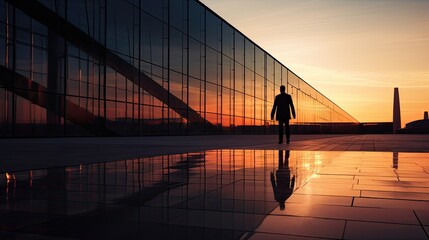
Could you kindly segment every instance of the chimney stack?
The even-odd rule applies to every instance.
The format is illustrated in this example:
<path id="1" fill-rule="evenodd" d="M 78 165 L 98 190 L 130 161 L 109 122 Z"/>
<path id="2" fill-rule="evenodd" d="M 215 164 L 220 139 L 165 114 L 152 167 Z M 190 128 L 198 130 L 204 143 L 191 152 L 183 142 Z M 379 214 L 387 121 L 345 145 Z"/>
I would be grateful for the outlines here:
<path id="1" fill-rule="evenodd" d="M 393 114 L 393 133 L 396 133 L 397 131 L 397 130 L 401 129 L 401 119 L 400 110 L 399 91 L 397 87 L 395 88 L 394 89 L 394 95 Z"/>

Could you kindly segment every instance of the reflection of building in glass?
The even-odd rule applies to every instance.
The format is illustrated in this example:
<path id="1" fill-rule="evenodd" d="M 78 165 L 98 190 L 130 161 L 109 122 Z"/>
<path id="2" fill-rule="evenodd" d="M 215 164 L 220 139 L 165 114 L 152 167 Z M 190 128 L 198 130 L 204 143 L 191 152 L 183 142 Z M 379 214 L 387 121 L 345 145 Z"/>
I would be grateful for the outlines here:
<path id="1" fill-rule="evenodd" d="M 279 167 L 278 150 L 219 149 L 207 151 L 128 159 L 60 167 L 19 171 L 6 173 L 6 178 L 0 178 L 0 190 L 2 213 L 2 231 L 14 236 L 18 234 L 14 223 L 25 223 L 27 234 L 50 236 L 54 239 L 69 239 L 73 237 L 83 239 L 178 239 L 208 239 L 239 239 L 256 229 L 277 206 L 270 182 L 270 170 Z M 317 173 L 322 166 L 332 160 L 343 152 L 288 151 L 281 167 L 293 169 L 293 175 L 302 180 L 295 185 L 297 189 L 309 186 L 309 181 L 318 177 Z M 47 216 L 56 217 L 42 221 Z M 306 195 L 298 194 L 299 199 Z M 290 155 L 289 166 L 286 161 Z M 41 232 L 41 226 L 47 231 Z"/>
<path id="2" fill-rule="evenodd" d="M 0 0 L 0 136 L 146 135 L 160 135 L 269 133 L 269 112 L 280 85 L 287 85 L 287 92 L 292 95 L 297 112 L 297 119 L 290 124 L 308 128 L 320 125 L 356 124 L 357 120 L 343 110 L 202 4 L 194 0 L 144 1 L 107 0 L 41 1 L 13 0 Z"/>

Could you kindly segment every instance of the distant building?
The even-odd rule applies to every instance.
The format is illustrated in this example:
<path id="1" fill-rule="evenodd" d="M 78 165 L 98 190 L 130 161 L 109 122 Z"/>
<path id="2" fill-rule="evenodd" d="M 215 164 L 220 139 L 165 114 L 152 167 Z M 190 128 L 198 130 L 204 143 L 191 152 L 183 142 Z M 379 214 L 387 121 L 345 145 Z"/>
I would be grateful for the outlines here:
<path id="1" fill-rule="evenodd" d="M 429 125 L 428 112 L 426 111 L 425 110 L 423 119 L 410 122 L 406 124 L 406 129 L 405 127 L 406 133 L 429 133 Z"/>

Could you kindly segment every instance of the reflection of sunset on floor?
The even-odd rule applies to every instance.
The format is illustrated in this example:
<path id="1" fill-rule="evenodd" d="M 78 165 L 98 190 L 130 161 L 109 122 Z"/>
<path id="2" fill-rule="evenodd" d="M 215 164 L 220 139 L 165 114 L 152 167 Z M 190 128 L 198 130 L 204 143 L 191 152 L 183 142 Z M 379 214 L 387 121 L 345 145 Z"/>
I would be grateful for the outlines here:
<path id="1" fill-rule="evenodd" d="M 424 111 L 428 111 L 429 95 L 429 35 L 427 29 L 429 22 L 429 2 L 416 0 L 404 1 L 277 1 L 250 1 L 245 4 L 239 0 L 223 0 L 215 1 L 203 0 L 201 1 L 242 32 L 298 75 L 354 117 L 361 122 L 392 122 L 393 96 L 393 88 L 398 86 L 400 95 L 403 127 L 408 122 L 422 118 Z M 241 14 L 236 14 L 239 8 Z"/>
<path id="2" fill-rule="evenodd" d="M 157 136 L 112 138 L 23 138 L 0 139 L 0 151 L 4 157 L 0 182 L 2 236 L 12 236 L 21 239 L 35 238 L 41 239 L 174 239 L 178 237 L 190 239 L 427 239 L 429 199 L 429 144 L 429 135 L 366 134 L 358 135 L 306 135 L 294 135 L 290 145 L 278 145 L 272 135 Z"/>

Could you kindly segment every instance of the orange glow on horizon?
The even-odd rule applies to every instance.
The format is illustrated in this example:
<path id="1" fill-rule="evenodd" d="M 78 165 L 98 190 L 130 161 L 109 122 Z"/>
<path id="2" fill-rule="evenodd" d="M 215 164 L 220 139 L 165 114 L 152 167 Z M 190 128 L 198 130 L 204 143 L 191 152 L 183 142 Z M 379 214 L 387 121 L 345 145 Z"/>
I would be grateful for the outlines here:
<path id="1" fill-rule="evenodd" d="M 239 0 L 220 0 L 216 1 L 202 0 L 201 2 L 210 8 L 316 89 L 360 122 L 391 122 L 393 115 L 393 89 L 398 86 L 400 95 L 402 126 L 411 121 L 422 119 L 424 111 L 429 111 L 429 41 L 429 33 L 427 29 L 429 22 L 429 2 L 416 0 L 404 1 L 299 1 L 284 0 L 250 1 L 245 4 Z M 236 13 L 240 8 L 240 14 Z"/>

